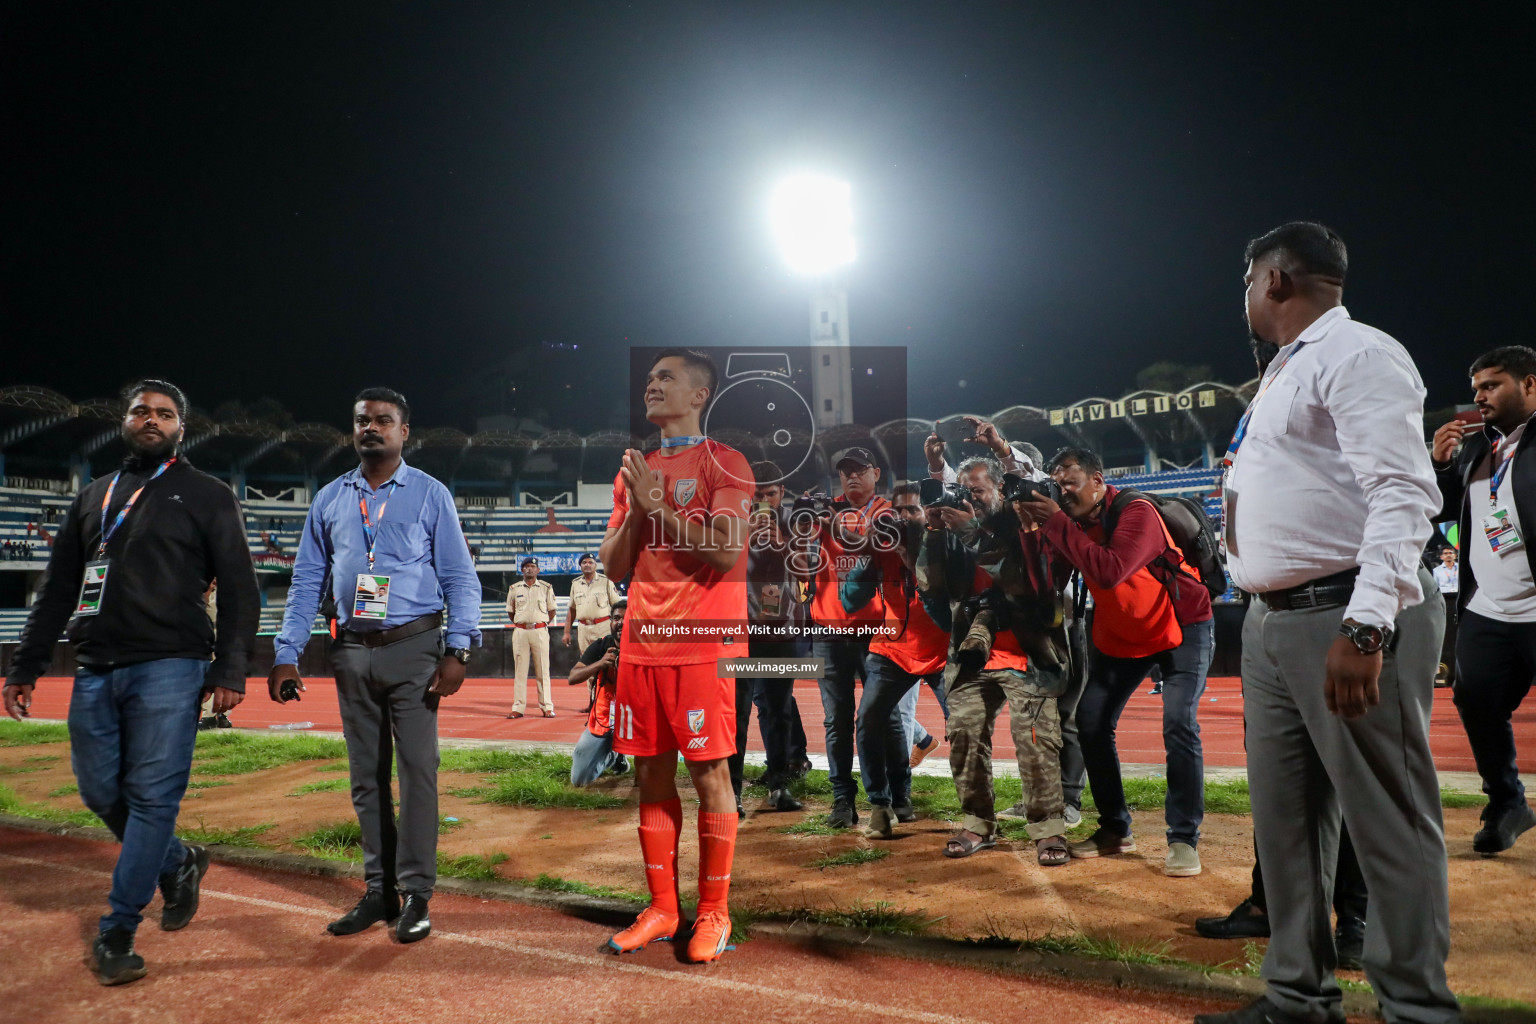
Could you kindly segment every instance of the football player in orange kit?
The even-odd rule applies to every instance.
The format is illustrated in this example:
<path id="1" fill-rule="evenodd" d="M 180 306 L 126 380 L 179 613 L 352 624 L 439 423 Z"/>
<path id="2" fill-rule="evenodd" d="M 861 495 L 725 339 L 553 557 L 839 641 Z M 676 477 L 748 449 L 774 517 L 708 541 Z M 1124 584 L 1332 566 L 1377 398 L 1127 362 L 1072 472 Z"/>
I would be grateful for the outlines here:
<path id="1" fill-rule="evenodd" d="M 733 645 L 718 627 L 744 628 L 748 616 L 745 547 L 747 517 L 754 484 L 748 462 L 738 451 L 701 436 L 701 416 L 716 390 L 718 373 L 708 356 L 695 350 L 668 350 L 653 360 L 644 390 L 647 419 L 661 428 L 661 448 L 649 455 L 627 449 L 614 486 L 614 508 L 601 549 L 601 562 L 615 579 L 632 574 L 617 684 L 614 750 L 635 757 L 640 801 L 639 834 L 651 902 L 633 925 L 609 939 L 612 952 L 636 952 L 651 942 L 672 939 L 680 924 L 676 863 L 683 816 L 675 780 L 677 752 L 682 752 L 699 799 L 699 906 L 687 957 L 696 962 L 713 961 L 729 948 L 731 930 L 727 901 L 738 819 L 727 761 L 736 743 L 734 681 L 717 676 L 717 659 L 748 650 L 744 638 Z M 659 636 L 649 626 L 674 626 L 681 635 Z"/>

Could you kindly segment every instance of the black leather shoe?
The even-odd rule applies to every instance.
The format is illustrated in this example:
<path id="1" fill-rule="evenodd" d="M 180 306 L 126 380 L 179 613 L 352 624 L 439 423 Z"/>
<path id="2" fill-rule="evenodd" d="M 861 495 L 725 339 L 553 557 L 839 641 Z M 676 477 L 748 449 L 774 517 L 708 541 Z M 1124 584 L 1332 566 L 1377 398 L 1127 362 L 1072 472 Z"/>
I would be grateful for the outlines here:
<path id="1" fill-rule="evenodd" d="M 852 803 L 848 801 L 837 800 L 826 820 L 829 825 L 836 828 L 851 828 L 858 823 L 859 817 Z"/>
<path id="2" fill-rule="evenodd" d="M 1194 1017 L 1195 1024 L 1307 1024 L 1305 1019 L 1282 1010 L 1266 998 L 1262 997 L 1256 1001 L 1236 1010 L 1211 1014 L 1199 1014 Z M 1340 1007 L 1333 1007 L 1324 1024 L 1346 1024 L 1346 1017 Z"/>
<path id="3" fill-rule="evenodd" d="M 1536 814 L 1527 803 L 1523 802 L 1517 806 L 1495 814 L 1490 814 L 1491 806 L 1484 809 L 1482 819 L 1485 825 L 1473 836 L 1473 850 L 1487 856 L 1492 856 L 1510 848 L 1521 834 L 1536 825 Z"/>
<path id="4" fill-rule="evenodd" d="M 354 907 L 340 918 L 326 926 L 331 935 L 343 936 L 358 933 L 381 921 L 394 922 L 400 915 L 399 895 L 370 888 Z"/>
<path id="5" fill-rule="evenodd" d="M 187 844 L 187 854 L 181 867 L 177 871 L 160 877 L 159 885 L 163 898 L 163 906 L 160 927 L 165 931 L 174 931 L 185 927 L 195 915 L 199 905 L 200 881 L 208 869 L 210 860 L 209 853 L 205 847 Z"/>
<path id="6" fill-rule="evenodd" d="M 893 805 L 893 811 L 898 822 L 903 823 L 911 823 L 916 821 L 918 816 L 911 802 Z"/>
<path id="7" fill-rule="evenodd" d="M 396 937 L 400 943 L 411 943 L 425 938 L 430 934 L 431 926 L 429 915 L 429 896 L 410 892 L 406 895 L 396 925 Z"/>
<path id="8" fill-rule="evenodd" d="M 763 809 L 771 809 L 775 811 L 784 812 L 798 811 L 802 809 L 802 803 L 791 794 L 789 790 L 780 788 L 771 791 Z"/>
<path id="9" fill-rule="evenodd" d="M 1195 926 L 1197 933 L 1203 937 L 1217 939 L 1248 938 L 1266 938 L 1270 936 L 1270 925 L 1266 914 L 1257 908 L 1251 898 L 1239 904 L 1230 914 L 1223 917 L 1212 917 L 1196 919 Z"/>
<path id="10" fill-rule="evenodd" d="M 124 929 L 116 928 L 100 934 L 93 944 L 90 957 L 90 965 L 101 985 L 110 986 L 128 983 L 144 977 L 147 973 L 143 958 L 134 951 L 134 934 Z"/>
<path id="11" fill-rule="evenodd" d="M 1338 969 L 1355 970 L 1363 969 L 1363 950 L 1366 922 L 1363 918 L 1341 917 L 1337 923 L 1335 934 L 1336 961 Z"/>

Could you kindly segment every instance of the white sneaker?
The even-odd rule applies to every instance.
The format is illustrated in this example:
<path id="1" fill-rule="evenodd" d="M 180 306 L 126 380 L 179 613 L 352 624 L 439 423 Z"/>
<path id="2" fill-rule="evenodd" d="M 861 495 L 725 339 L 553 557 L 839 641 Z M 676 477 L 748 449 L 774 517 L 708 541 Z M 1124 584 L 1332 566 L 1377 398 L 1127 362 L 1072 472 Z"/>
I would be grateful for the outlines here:
<path id="1" fill-rule="evenodd" d="M 1201 874 L 1202 868 L 1197 849 L 1185 843 L 1170 843 L 1165 863 L 1165 875 L 1172 877 L 1191 877 Z"/>
<path id="2" fill-rule="evenodd" d="M 1080 824 L 1082 820 L 1082 813 L 1080 809 L 1073 806 L 1069 805 L 1065 807 L 1063 818 L 1066 825 L 1070 828 Z"/>
<path id="3" fill-rule="evenodd" d="M 1027 820 L 1025 808 L 1021 800 L 1003 811 L 997 811 L 995 816 L 999 819 L 1006 819 Z"/>

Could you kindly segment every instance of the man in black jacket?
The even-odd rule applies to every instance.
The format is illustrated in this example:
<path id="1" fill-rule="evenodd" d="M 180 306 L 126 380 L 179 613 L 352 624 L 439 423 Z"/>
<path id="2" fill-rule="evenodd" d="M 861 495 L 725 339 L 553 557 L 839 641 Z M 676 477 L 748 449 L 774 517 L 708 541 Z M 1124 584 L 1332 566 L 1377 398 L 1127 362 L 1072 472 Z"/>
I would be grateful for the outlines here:
<path id="1" fill-rule="evenodd" d="M 1536 526 L 1536 470 L 1524 432 L 1536 411 L 1536 351 L 1524 346 L 1506 346 L 1481 355 L 1470 367 L 1474 399 L 1484 421 L 1481 430 L 1456 420 L 1443 425 L 1435 432 L 1432 454 L 1443 505 L 1439 520 L 1458 520 L 1464 555 L 1460 568 L 1454 697 L 1489 801 L 1472 848 L 1488 857 L 1510 848 L 1518 836 L 1536 823 L 1519 778 L 1511 718 L 1529 690 L 1536 670 L 1536 550 L 1525 534 Z"/>
<path id="2" fill-rule="evenodd" d="M 239 504 L 227 485 L 195 469 L 178 453 L 188 406 L 178 387 L 149 379 L 126 388 L 122 435 L 130 454 L 120 471 L 81 490 L 56 538 L 37 601 L 23 631 L 3 697 L 6 712 L 18 720 L 26 713 L 36 681 L 51 663 L 53 645 L 66 625 L 79 664 L 69 705 L 71 756 L 82 800 L 122 842 L 109 899 L 91 955 L 91 965 L 103 985 L 123 984 L 145 976 L 144 960 L 133 951 L 134 935 L 157 885 L 165 898 L 160 927 L 172 931 L 188 925 L 198 906 L 199 883 L 210 862 L 205 848 L 183 844 L 173 832 L 188 780 L 201 702 L 211 692 L 214 714 L 225 713 L 241 702 L 259 614 L 258 591 Z M 203 596 L 211 579 L 218 579 L 217 633 L 205 610 Z"/>

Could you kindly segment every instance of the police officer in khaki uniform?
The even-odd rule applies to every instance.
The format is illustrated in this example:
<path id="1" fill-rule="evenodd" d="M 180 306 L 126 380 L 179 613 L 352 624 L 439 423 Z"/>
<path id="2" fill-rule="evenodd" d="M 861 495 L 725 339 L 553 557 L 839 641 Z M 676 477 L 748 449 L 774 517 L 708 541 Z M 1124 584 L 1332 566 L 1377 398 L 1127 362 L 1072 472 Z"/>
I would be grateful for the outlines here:
<path id="1" fill-rule="evenodd" d="M 613 606 L 621 597 L 615 585 L 604 575 L 598 572 L 595 556 L 591 552 L 582 554 L 578 561 L 582 573 L 571 584 L 563 641 L 568 648 L 572 645 L 572 625 L 576 625 L 575 649 L 578 653 L 587 651 L 591 644 L 611 634 L 610 612 Z M 589 681 L 589 706 L 596 697 L 596 677 Z"/>
<path id="2" fill-rule="evenodd" d="M 522 718 L 525 701 L 528 661 L 531 653 L 538 678 L 538 699 L 543 718 L 555 718 L 549 670 L 549 628 L 556 616 L 556 596 L 550 584 L 538 579 L 538 564 L 536 558 L 528 557 L 521 564 L 523 579 L 510 588 L 507 601 L 507 612 L 513 628 L 513 645 L 515 672 L 513 709 L 507 718 Z"/>

